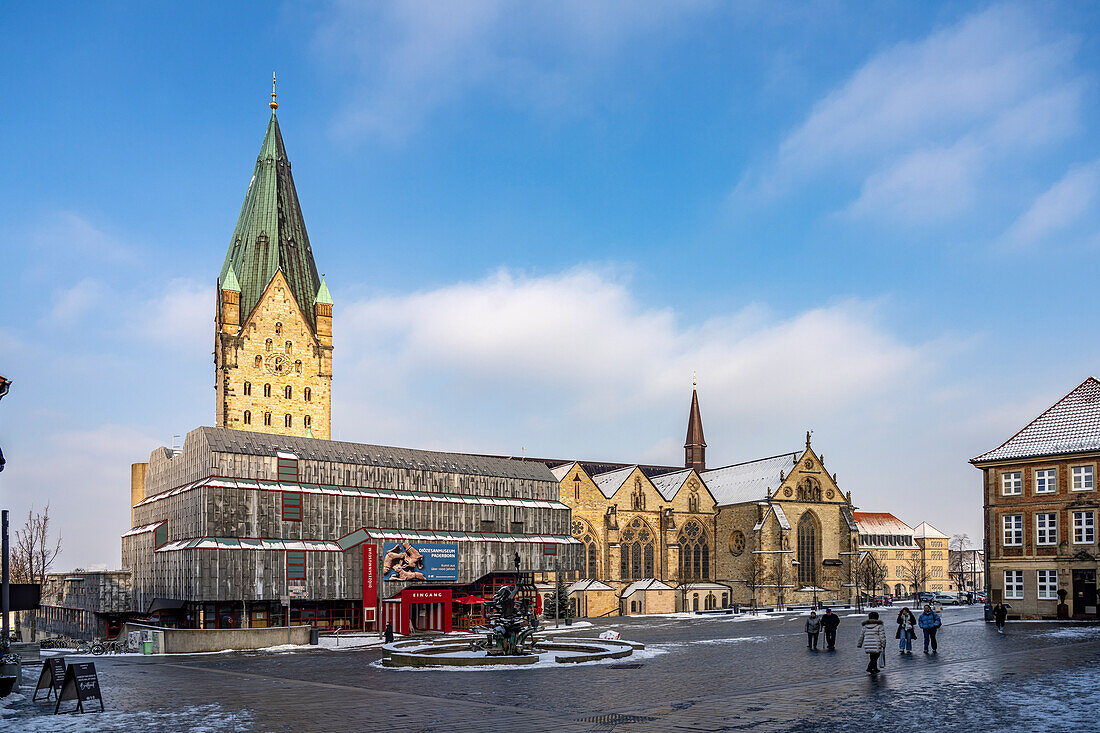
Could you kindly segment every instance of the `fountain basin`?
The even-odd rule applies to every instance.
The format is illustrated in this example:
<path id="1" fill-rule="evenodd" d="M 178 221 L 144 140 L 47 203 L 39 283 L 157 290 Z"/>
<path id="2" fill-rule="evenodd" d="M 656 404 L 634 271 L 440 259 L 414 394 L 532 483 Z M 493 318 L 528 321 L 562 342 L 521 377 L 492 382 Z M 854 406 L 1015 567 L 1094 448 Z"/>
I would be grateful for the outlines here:
<path id="1" fill-rule="evenodd" d="M 447 667 L 531 665 L 550 660 L 563 664 L 573 664 L 628 657 L 636 650 L 644 649 L 644 645 L 636 642 L 587 638 L 557 638 L 535 637 L 535 653 L 526 655 L 492 656 L 484 651 L 471 651 L 469 640 L 449 637 L 397 641 L 383 646 L 382 665 L 388 667 Z"/>

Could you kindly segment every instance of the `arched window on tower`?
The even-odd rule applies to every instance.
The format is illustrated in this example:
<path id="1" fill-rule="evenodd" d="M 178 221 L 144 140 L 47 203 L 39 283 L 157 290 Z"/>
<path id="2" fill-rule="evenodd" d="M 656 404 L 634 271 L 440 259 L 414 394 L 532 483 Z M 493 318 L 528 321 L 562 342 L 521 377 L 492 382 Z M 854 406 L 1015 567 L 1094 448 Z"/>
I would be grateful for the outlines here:
<path id="1" fill-rule="evenodd" d="M 309 428 L 311 427 L 311 417 L 307 415 L 303 417 L 303 421 L 304 427 Z"/>
<path id="2" fill-rule="evenodd" d="M 284 427 L 288 428 L 292 427 L 292 417 L 290 414 L 286 414 L 284 418 Z"/>
<path id="3" fill-rule="evenodd" d="M 273 348 L 273 340 L 269 338 L 265 340 L 265 349 L 267 352 L 271 352 Z"/>
<path id="4" fill-rule="evenodd" d="M 275 332 L 277 335 L 282 333 L 283 327 L 282 323 L 280 322 L 276 322 L 275 327 Z"/>
<path id="5" fill-rule="evenodd" d="M 254 367 L 259 368 L 262 366 L 263 359 L 262 355 L 258 354 L 255 357 Z"/>
<path id="6" fill-rule="evenodd" d="M 290 399 L 292 399 L 292 386 L 288 385 L 287 385 L 284 390 L 285 398 L 289 400 Z"/>
<path id="7" fill-rule="evenodd" d="M 287 354 L 291 354 L 292 352 L 292 342 L 288 340 L 288 341 L 285 342 L 285 353 Z"/>
<path id="8" fill-rule="evenodd" d="M 309 402 L 311 401 L 311 388 L 307 387 L 303 389 L 303 397 L 304 401 Z"/>
<path id="9" fill-rule="evenodd" d="M 270 412 L 264 412 L 264 426 L 271 426 L 272 422 L 272 417 Z"/>
<path id="10" fill-rule="evenodd" d="M 680 548 L 679 571 L 681 580 L 709 579 L 709 542 L 705 531 L 700 523 L 695 520 L 689 520 L 681 530 L 678 536 L 678 543 Z"/>
<path id="11" fill-rule="evenodd" d="M 251 411 L 245 410 L 243 414 L 243 423 L 247 425 L 251 425 Z"/>
<path id="12" fill-rule="evenodd" d="M 302 360 L 296 360 L 294 367 L 296 374 L 302 374 Z"/>
<path id="13" fill-rule="evenodd" d="M 817 585 L 816 570 L 819 559 L 817 546 L 819 533 L 816 519 L 812 513 L 808 512 L 802 515 L 798 525 L 797 536 L 798 580 L 802 585 Z"/>
<path id="14" fill-rule="evenodd" d="M 271 384 L 269 383 L 265 383 L 264 388 L 264 397 L 271 397 Z"/>
<path id="15" fill-rule="evenodd" d="M 251 395 L 251 384 L 249 381 L 245 381 L 243 385 L 243 393 L 246 397 Z"/>

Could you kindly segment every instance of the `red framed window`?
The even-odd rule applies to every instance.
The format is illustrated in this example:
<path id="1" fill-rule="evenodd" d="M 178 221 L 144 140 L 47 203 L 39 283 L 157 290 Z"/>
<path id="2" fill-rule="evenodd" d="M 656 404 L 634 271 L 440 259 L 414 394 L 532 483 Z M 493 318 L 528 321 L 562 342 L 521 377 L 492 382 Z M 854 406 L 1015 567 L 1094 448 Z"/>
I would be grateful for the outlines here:
<path id="1" fill-rule="evenodd" d="M 543 544 L 543 555 L 557 555 L 557 544 Z"/>
<path id="2" fill-rule="evenodd" d="M 278 457 L 278 478 L 279 482 L 297 483 L 299 477 L 298 466 L 298 462 L 296 458 L 290 458 Z"/>
<path id="3" fill-rule="evenodd" d="M 287 551 L 287 576 L 288 580 L 304 580 L 306 577 L 306 553 L 303 551 Z"/>
<path id="4" fill-rule="evenodd" d="M 285 521 L 302 521 L 302 494 L 299 492 L 282 492 L 282 519 Z"/>
<path id="5" fill-rule="evenodd" d="M 154 544 L 156 550 L 168 543 L 168 529 L 167 522 L 163 522 L 155 529 L 154 536 Z"/>

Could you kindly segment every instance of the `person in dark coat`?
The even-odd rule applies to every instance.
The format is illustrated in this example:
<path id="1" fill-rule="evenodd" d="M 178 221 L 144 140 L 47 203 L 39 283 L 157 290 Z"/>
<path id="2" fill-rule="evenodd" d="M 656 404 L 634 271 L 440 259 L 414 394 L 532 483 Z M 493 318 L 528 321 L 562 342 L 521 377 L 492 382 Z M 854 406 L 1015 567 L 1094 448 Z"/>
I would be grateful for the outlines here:
<path id="1" fill-rule="evenodd" d="M 896 637 L 899 641 L 899 652 L 903 654 L 907 653 L 911 654 L 912 641 L 916 638 L 916 634 L 915 630 L 917 622 L 916 618 L 907 606 L 898 613 L 897 622 L 898 629 L 896 633 Z"/>
<path id="2" fill-rule="evenodd" d="M 818 640 L 819 633 L 821 629 L 821 621 L 817 616 L 816 611 L 811 611 L 810 615 L 807 619 L 805 628 L 808 638 L 807 647 L 813 650 L 817 650 Z"/>
<path id="3" fill-rule="evenodd" d="M 998 633 L 1004 633 L 1004 626 L 1007 619 L 1007 608 L 1003 603 L 999 602 L 993 607 L 992 612 Z"/>
<path id="4" fill-rule="evenodd" d="M 938 629 L 942 624 L 941 617 L 937 613 L 932 610 L 931 606 L 926 604 L 923 612 L 918 618 L 918 626 L 922 629 L 924 636 L 924 652 L 929 653 L 929 644 L 933 653 L 937 652 L 937 644 L 936 633 Z"/>
<path id="5" fill-rule="evenodd" d="M 833 613 L 830 608 L 826 608 L 826 612 L 821 619 L 821 625 L 825 635 L 825 639 L 827 646 L 827 650 L 835 650 L 836 632 L 840 622 L 839 616 Z"/>
<path id="6" fill-rule="evenodd" d="M 394 642 L 394 634 L 392 624 L 392 622 L 387 622 L 384 631 L 385 644 L 386 642 L 388 644 Z"/>

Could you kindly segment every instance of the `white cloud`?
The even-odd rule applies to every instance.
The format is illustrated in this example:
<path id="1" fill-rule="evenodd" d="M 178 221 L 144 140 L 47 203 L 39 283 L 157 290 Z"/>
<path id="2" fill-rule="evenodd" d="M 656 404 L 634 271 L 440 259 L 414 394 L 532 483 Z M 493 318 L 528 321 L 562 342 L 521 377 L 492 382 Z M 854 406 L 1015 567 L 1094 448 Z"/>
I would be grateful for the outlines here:
<path id="1" fill-rule="evenodd" d="M 85 278 L 71 287 L 57 290 L 54 294 L 52 307 L 50 311 L 50 320 L 57 324 L 64 325 L 71 325 L 97 306 L 103 303 L 109 295 L 109 289 L 99 280 L 92 278 Z"/>
<path id="2" fill-rule="evenodd" d="M 1010 248 L 1025 248 L 1041 242 L 1053 235 L 1063 232 L 1081 221 L 1095 209 L 1095 203 L 1100 192 L 1100 161 L 1093 162 L 1071 169 L 1064 177 L 1037 197 L 1030 206 L 1013 224 L 1005 234 L 1003 241 Z"/>
<path id="3" fill-rule="evenodd" d="M 195 354 L 211 348 L 213 336 L 213 321 L 215 313 L 215 297 L 211 287 L 204 287 L 191 280 L 176 279 L 168 282 L 163 290 L 137 308 L 133 316 L 137 330 L 147 339 L 163 344 L 176 351 Z"/>
<path id="4" fill-rule="evenodd" d="M 946 220 L 978 209 L 1006 186 L 995 171 L 1020 168 L 1035 149 L 1064 142 L 1083 129 L 1081 102 L 1088 85 L 1074 62 L 1079 43 L 1075 37 L 1049 29 L 1044 18 L 1031 7 L 1000 3 L 917 41 L 900 43 L 876 55 L 812 107 L 806 119 L 781 141 L 771 162 L 744 175 L 735 192 L 735 200 L 780 196 L 827 175 L 833 184 L 856 183 L 858 198 L 846 206 L 849 215 L 908 223 L 916 219 Z"/>
<path id="5" fill-rule="evenodd" d="M 33 247 L 53 265 L 69 264 L 74 256 L 86 261 L 113 263 L 123 262 L 132 257 L 133 250 L 115 237 L 94 224 L 86 216 L 70 211 L 56 211 L 43 219 L 32 232 L 30 238 Z"/>
<path id="6" fill-rule="evenodd" d="M 657 33 L 672 33 L 679 20 L 694 16 L 714 5 L 710 0 L 669 1 L 665 0 L 586 2 L 571 0 L 551 5 L 524 3 L 513 0 L 472 0 L 458 4 L 412 2 L 388 4 L 335 2 L 314 39 L 315 50 L 338 66 L 349 66 L 355 77 L 352 96 L 337 126 L 343 133 L 367 133 L 398 140 L 416 131 L 431 112 L 471 93 L 490 93 L 527 109 L 559 109 L 578 102 L 603 67 L 626 45 Z"/>

